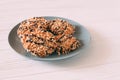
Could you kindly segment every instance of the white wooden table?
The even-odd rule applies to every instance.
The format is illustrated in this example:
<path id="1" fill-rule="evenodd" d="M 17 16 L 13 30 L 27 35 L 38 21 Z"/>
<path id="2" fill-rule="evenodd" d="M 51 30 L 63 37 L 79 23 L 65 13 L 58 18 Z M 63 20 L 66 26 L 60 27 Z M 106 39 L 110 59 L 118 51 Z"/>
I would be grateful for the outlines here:
<path id="1" fill-rule="evenodd" d="M 120 0 L 0 0 L 0 80 L 120 80 Z M 90 47 L 83 52 L 84 55 L 78 55 L 72 58 L 66 60 L 49 62 L 45 61 L 39 61 L 31 60 L 22 56 L 17 53 L 9 46 L 8 39 L 8 35 L 10 31 L 15 25 L 23 20 L 35 16 L 58 16 L 68 18 L 74 20 L 78 22 L 87 28 L 91 34 L 92 39 L 91 42 Z"/>

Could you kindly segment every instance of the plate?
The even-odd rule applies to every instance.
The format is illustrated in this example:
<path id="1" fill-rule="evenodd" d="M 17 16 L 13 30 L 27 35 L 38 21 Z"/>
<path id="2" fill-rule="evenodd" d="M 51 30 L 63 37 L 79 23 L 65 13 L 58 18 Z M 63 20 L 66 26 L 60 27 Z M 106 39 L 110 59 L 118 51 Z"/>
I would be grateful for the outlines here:
<path id="1" fill-rule="evenodd" d="M 18 53 L 29 58 L 36 60 L 59 60 L 68 58 L 76 55 L 81 53 L 81 49 L 82 50 L 89 45 L 90 39 L 90 35 L 87 29 L 78 23 L 72 20 L 66 18 L 51 16 L 41 16 L 48 20 L 52 20 L 56 18 L 59 18 L 67 21 L 74 26 L 75 26 L 76 31 L 75 32 L 74 36 L 78 38 L 77 39 L 81 40 L 83 45 L 82 47 L 77 49 L 74 51 L 73 51 L 66 55 L 62 55 L 58 56 L 59 55 L 53 55 L 43 58 L 42 58 L 35 56 L 32 55 L 24 49 L 21 42 L 20 41 L 19 37 L 17 35 L 17 30 L 20 24 L 19 22 L 10 32 L 8 38 L 9 43 L 12 48 Z"/>

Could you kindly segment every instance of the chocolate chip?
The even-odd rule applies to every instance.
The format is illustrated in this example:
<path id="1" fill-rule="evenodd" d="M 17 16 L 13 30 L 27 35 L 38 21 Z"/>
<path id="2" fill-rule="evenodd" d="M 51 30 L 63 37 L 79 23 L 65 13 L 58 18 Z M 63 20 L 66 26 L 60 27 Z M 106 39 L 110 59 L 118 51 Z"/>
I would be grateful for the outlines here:
<path id="1" fill-rule="evenodd" d="M 28 36 L 28 34 L 25 34 L 25 36 Z"/>
<path id="2" fill-rule="evenodd" d="M 33 42 L 36 44 L 37 44 L 37 42 Z"/>
<path id="3" fill-rule="evenodd" d="M 29 51 L 32 53 L 34 53 L 34 51 Z"/>
<path id="4" fill-rule="evenodd" d="M 30 32 L 33 32 L 35 30 L 31 29 L 30 28 Z"/>
<path id="5" fill-rule="evenodd" d="M 39 37 L 37 38 L 43 41 L 43 38 Z"/>
<path id="6" fill-rule="evenodd" d="M 28 40 L 25 41 L 27 42 L 31 42 L 32 43 L 33 42 L 32 39 L 28 39 Z"/>
<path id="7" fill-rule="evenodd" d="M 29 34 L 29 37 L 35 37 L 37 36 L 33 34 Z"/>
<path id="8" fill-rule="evenodd" d="M 45 43 L 36 43 L 39 45 L 43 45 Z"/>
<path id="9" fill-rule="evenodd" d="M 27 39 L 26 42 L 29 42 Z"/>
<path id="10" fill-rule="evenodd" d="M 56 20 L 53 20 L 53 22 L 56 22 Z"/>

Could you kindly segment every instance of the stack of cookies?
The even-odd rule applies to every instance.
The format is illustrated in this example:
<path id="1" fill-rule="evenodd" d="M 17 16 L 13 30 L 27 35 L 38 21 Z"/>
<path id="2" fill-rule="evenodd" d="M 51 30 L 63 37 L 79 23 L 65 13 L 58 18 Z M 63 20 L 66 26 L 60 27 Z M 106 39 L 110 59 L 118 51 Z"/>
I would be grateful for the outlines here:
<path id="1" fill-rule="evenodd" d="M 37 56 L 42 57 L 50 56 L 51 54 L 55 53 L 59 55 L 64 54 L 62 55 L 67 54 L 72 51 L 76 49 L 81 46 L 81 42 L 74 37 L 73 36 L 73 35 L 75 31 L 75 27 L 74 27 L 69 23 L 66 21 L 61 19 L 47 20 L 45 18 L 41 17 L 33 17 L 35 18 L 31 18 L 26 20 L 22 22 L 21 23 L 17 31 L 17 33 L 22 43 L 24 48 L 33 55 Z"/>

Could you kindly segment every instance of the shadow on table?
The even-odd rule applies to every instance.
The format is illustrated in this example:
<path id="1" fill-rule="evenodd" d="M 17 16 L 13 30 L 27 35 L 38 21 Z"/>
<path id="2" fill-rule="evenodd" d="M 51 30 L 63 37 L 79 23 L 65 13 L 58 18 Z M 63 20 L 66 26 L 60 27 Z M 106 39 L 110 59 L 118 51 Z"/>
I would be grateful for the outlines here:
<path id="1" fill-rule="evenodd" d="M 104 35 L 100 35 L 100 34 L 92 30 L 90 30 L 91 36 L 91 40 L 90 44 L 86 49 L 82 50 L 82 52 L 80 54 L 68 59 L 58 61 L 54 61 L 48 62 L 46 63 L 53 65 L 66 68 L 82 68 L 96 66 L 102 64 L 104 64 L 105 61 L 109 56 L 110 47 L 108 42 L 105 38 Z"/>

